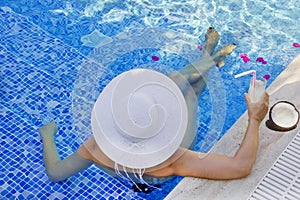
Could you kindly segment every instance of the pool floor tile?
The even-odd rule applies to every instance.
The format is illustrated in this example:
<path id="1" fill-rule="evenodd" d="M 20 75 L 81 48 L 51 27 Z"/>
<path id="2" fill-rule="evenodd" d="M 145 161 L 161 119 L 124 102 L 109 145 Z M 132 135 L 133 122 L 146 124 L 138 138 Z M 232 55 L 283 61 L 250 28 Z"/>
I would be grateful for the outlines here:
<path id="1" fill-rule="evenodd" d="M 102 198 L 125 199 L 144 199 L 136 193 L 99 169 L 93 166 L 62 182 L 54 183 L 49 180 L 46 174 L 42 158 L 42 145 L 40 136 L 37 129 L 42 125 L 52 120 L 58 122 L 59 132 L 56 136 L 58 150 L 62 158 L 72 154 L 79 145 L 78 136 L 73 129 L 72 108 L 72 98 L 71 93 L 78 71 L 83 62 L 89 61 L 74 49 L 66 45 L 61 41 L 50 36 L 37 26 L 29 22 L 27 18 L 14 13 L 7 7 L 1 7 L 0 12 L 0 22 L 3 28 L 0 32 L 0 63 L 1 67 L 0 74 L 1 78 L 0 87 L 0 134 L 1 139 L 0 146 L 0 199 L 98 199 Z M 119 188 L 119 193 L 114 193 L 110 188 Z"/>

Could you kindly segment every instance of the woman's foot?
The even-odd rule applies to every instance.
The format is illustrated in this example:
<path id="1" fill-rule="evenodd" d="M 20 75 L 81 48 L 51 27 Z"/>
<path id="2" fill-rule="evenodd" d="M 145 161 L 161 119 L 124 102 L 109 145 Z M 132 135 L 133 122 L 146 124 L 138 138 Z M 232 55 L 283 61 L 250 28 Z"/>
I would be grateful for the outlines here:
<path id="1" fill-rule="evenodd" d="M 205 43 L 204 47 L 205 53 L 209 54 L 207 55 L 212 55 L 213 52 L 219 41 L 220 37 L 219 33 L 212 27 L 209 27 L 206 33 L 205 38 Z"/>
<path id="2" fill-rule="evenodd" d="M 225 65 L 225 61 L 223 60 L 227 57 L 226 56 L 232 53 L 236 47 L 236 44 L 230 44 L 223 46 L 215 55 L 214 53 L 213 60 L 216 64 L 219 67 L 223 67 Z"/>
<path id="3" fill-rule="evenodd" d="M 42 137 L 43 138 L 47 136 L 54 137 L 54 136 L 58 131 L 58 130 L 57 126 L 55 122 L 52 122 L 48 123 L 43 126 L 39 129 L 39 132 Z"/>

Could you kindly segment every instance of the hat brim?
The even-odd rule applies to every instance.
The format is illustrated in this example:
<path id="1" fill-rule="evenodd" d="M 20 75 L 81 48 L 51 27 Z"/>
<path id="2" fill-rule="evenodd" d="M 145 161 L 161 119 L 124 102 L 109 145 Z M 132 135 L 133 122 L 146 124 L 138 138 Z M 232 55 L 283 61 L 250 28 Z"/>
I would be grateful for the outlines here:
<path id="1" fill-rule="evenodd" d="M 93 134 L 97 144 L 106 155 L 114 162 L 129 168 L 138 169 L 150 168 L 158 165 L 162 163 L 172 156 L 180 146 L 184 138 L 188 122 L 188 111 L 184 96 L 176 84 L 167 76 L 153 70 L 145 69 L 135 69 L 123 73 L 114 78 L 104 89 L 99 96 L 92 111 L 91 124 Z"/>

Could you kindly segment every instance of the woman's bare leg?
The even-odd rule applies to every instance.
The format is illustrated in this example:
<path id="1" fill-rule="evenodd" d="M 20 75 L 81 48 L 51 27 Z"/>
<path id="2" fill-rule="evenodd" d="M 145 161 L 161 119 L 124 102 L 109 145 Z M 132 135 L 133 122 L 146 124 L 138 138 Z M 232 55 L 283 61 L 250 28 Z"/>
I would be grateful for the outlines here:
<path id="1" fill-rule="evenodd" d="M 53 121 L 39 128 L 39 132 L 42 138 L 43 148 L 43 158 L 46 169 L 49 179 L 55 182 L 61 181 L 69 177 L 90 166 L 93 162 L 85 159 L 78 155 L 77 152 L 69 156 L 63 160 L 60 159 L 54 139 L 54 135 L 58 132 L 57 126 Z"/>
<path id="2" fill-rule="evenodd" d="M 212 27 L 209 27 L 205 35 L 205 42 L 204 47 L 203 49 L 204 53 L 202 57 L 209 57 L 213 54 L 214 50 L 216 47 L 219 41 L 220 37 L 219 33 Z"/>
<path id="3" fill-rule="evenodd" d="M 214 28 L 210 27 L 209 27 L 205 35 L 204 53 L 200 59 L 199 61 L 190 64 L 183 68 L 178 72 L 174 72 L 169 75 L 169 76 L 179 87 L 184 95 L 185 95 L 187 89 L 190 89 L 187 87 L 193 87 L 198 88 L 194 85 L 199 85 L 199 88 L 201 84 L 202 84 L 201 88 L 205 88 L 205 84 L 208 72 L 211 67 L 215 65 L 214 61 L 213 61 L 211 56 L 214 50 L 218 43 L 220 38 L 219 34 Z M 199 91 L 199 89 L 198 89 L 194 92 Z"/>
<path id="4" fill-rule="evenodd" d="M 211 61 L 207 61 L 207 63 L 203 63 L 206 61 L 204 60 L 199 62 L 193 63 L 192 64 L 199 74 L 199 77 L 197 81 L 193 83 L 192 82 L 192 87 L 193 87 L 197 96 L 199 97 L 206 87 L 206 84 L 208 76 L 209 71 L 213 66 L 222 67 L 225 65 L 224 59 L 225 59 L 227 55 L 231 54 L 236 47 L 236 45 L 234 44 L 231 44 L 223 46 L 216 54 L 215 54 L 210 58 L 208 59 L 212 59 L 213 63 L 214 64 L 209 65 Z M 195 77 L 195 74 L 191 76 Z"/>
<path id="5" fill-rule="evenodd" d="M 203 54 L 199 61 L 192 63 L 181 69 L 179 72 L 184 75 L 190 75 L 194 73 L 198 73 L 198 75 L 200 70 L 200 74 L 204 73 L 209 70 L 212 66 L 216 65 L 216 64 L 213 60 L 212 55 L 219 41 L 220 37 L 219 33 L 213 28 L 211 27 L 209 27 L 205 35 L 205 42 L 203 51 L 205 52 Z"/>
<path id="6" fill-rule="evenodd" d="M 198 98 L 205 88 L 209 70 L 214 66 L 222 67 L 224 64 L 224 58 L 228 55 L 236 48 L 236 44 L 231 44 L 223 46 L 216 54 L 212 55 L 214 50 L 218 43 L 220 37 L 218 32 L 213 28 L 209 27 L 205 36 L 204 54 L 199 61 L 190 64 L 183 68 L 178 72 L 171 73 L 169 76 L 180 88 L 184 95 L 188 87 L 194 88 L 195 93 Z"/>

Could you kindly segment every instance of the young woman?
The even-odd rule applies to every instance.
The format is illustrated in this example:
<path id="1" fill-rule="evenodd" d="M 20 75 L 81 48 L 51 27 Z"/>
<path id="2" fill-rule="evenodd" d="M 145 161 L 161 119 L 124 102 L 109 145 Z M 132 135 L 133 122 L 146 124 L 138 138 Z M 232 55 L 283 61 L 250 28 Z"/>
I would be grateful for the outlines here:
<path id="1" fill-rule="evenodd" d="M 155 164 L 155 166 L 143 169 L 145 175 L 156 177 L 167 177 L 175 175 L 214 179 L 235 179 L 244 177 L 250 174 L 255 161 L 258 147 L 259 127 L 268 110 L 269 96 L 265 92 L 262 98 L 258 103 L 251 103 L 248 94 L 244 94 L 248 109 L 248 126 L 242 143 L 234 156 L 230 156 L 211 154 L 205 154 L 200 152 L 196 152 L 179 146 L 175 152 L 161 163 Z M 71 176 L 88 167 L 94 163 L 104 169 L 110 169 L 120 171 L 134 172 L 136 169 L 128 167 L 123 168 L 116 165 L 116 161 L 106 154 L 99 143 L 92 137 L 82 144 L 75 153 L 64 159 L 60 160 L 54 140 L 54 136 L 57 132 L 57 128 L 56 123 L 52 122 L 45 125 L 39 129 L 43 144 L 43 157 L 47 173 L 50 179 L 55 182 L 61 181 Z M 226 45 L 214 54 L 213 52 L 219 40 L 219 34 L 215 29 L 210 27 L 207 31 L 204 49 L 204 53 L 200 60 L 185 67 L 178 72 L 172 73 L 167 76 L 179 87 L 186 102 L 188 113 L 188 124 L 185 130 L 187 134 L 196 131 L 197 119 L 196 113 L 198 104 L 198 98 L 207 85 L 205 83 L 210 69 L 215 66 L 222 67 L 226 56 L 230 54 L 235 48 L 235 44 Z"/>

